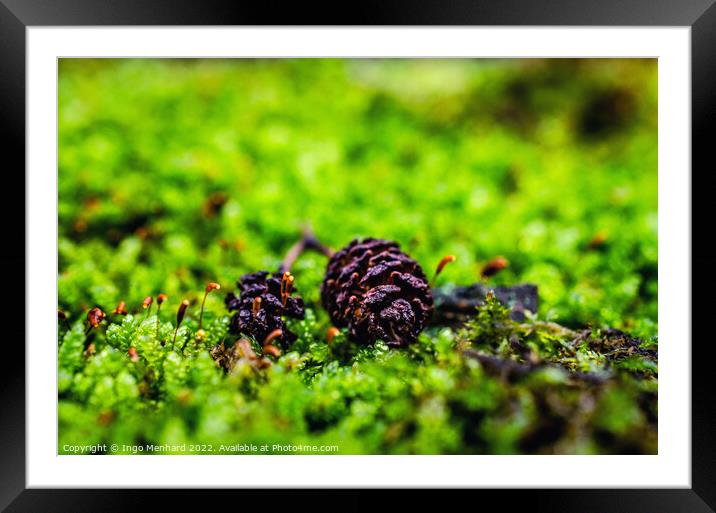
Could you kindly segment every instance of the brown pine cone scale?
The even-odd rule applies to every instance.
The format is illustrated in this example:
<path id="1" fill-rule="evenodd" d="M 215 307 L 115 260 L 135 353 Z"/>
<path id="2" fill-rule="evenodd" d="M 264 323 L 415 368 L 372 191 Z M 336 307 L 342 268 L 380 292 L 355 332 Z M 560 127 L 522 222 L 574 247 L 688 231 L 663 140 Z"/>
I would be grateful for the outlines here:
<path id="1" fill-rule="evenodd" d="M 333 255 L 328 264 L 326 274 L 321 287 L 322 302 L 335 326 L 348 328 L 349 338 L 366 345 L 382 339 L 391 347 L 402 347 L 414 342 L 430 318 L 433 307 L 433 298 L 427 279 L 420 265 L 402 251 L 397 243 L 380 239 L 368 238 L 363 240 L 354 240 L 347 246 Z"/>
<path id="2" fill-rule="evenodd" d="M 284 349 L 296 340 L 297 336 L 289 330 L 283 318 L 288 317 L 298 319 L 304 319 L 304 304 L 302 298 L 296 294 L 282 298 L 282 273 L 275 273 L 271 278 L 266 270 L 244 275 L 237 283 L 239 296 L 234 293 L 229 293 L 224 300 L 229 311 L 236 311 L 230 322 L 230 331 L 235 334 L 243 334 L 254 338 L 258 343 L 262 343 L 273 331 L 280 329 L 282 333 L 278 340 Z"/>

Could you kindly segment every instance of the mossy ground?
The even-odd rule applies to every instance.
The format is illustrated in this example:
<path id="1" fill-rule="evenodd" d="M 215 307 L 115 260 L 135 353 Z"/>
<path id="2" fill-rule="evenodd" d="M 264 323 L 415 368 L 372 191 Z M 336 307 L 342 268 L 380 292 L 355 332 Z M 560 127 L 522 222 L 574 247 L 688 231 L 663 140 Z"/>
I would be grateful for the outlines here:
<path id="1" fill-rule="evenodd" d="M 221 444 L 337 445 L 340 453 L 655 453 L 657 416 L 657 201 L 656 60 L 405 61 L 283 60 L 61 60 L 59 78 L 59 307 L 70 319 L 58 324 L 59 449 L 68 444 L 204 444 L 219 453 Z M 329 322 L 319 302 L 319 285 L 327 262 L 321 255 L 305 253 L 292 270 L 308 308 L 305 321 L 288 321 L 300 340 L 265 369 L 244 357 L 228 375 L 214 363 L 212 348 L 233 345 L 222 297 L 243 273 L 275 268 L 307 222 L 324 243 L 337 249 L 359 235 L 394 239 L 429 271 L 446 253 L 458 256 L 439 280 L 464 286 L 479 280 L 480 267 L 499 254 L 510 261 L 509 267 L 487 281 L 493 286 L 529 282 L 539 286 L 540 312 L 522 322 L 512 321 L 500 305 L 491 300 L 462 331 L 432 326 L 407 350 L 357 346 L 339 334 L 329 346 L 325 340 Z M 199 305 L 209 280 L 222 285 L 207 298 L 203 340 L 197 340 Z M 85 336 L 85 313 L 96 305 L 109 314 L 100 327 Z M 174 349 L 171 344 L 177 307 L 183 298 L 192 301 Z M 156 302 L 147 316 L 141 300 L 166 292 L 157 331 Z M 111 314 L 118 302 L 126 301 L 129 316 Z"/>

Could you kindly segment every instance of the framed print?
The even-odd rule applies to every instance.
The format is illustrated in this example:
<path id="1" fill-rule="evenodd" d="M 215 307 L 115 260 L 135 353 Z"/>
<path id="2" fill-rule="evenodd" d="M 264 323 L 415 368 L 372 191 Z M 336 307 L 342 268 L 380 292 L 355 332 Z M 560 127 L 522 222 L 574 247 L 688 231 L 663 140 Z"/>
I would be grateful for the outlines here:
<path id="1" fill-rule="evenodd" d="M 6 173 L 26 190 L 25 224 L 13 222 L 21 208 L 8 203 L 8 231 L 17 239 L 4 261 L 13 279 L 24 261 L 25 283 L 11 286 L 8 318 L 17 308 L 16 290 L 25 290 L 25 352 L 9 351 L 3 403 L 3 504 L 9 511 L 126 509 L 151 492 L 184 504 L 220 489 L 226 498 L 253 488 L 350 488 L 356 502 L 370 499 L 356 488 L 460 488 L 493 495 L 510 508 L 536 507 L 551 511 L 713 511 L 716 497 L 708 339 L 693 329 L 707 320 L 709 300 L 692 297 L 692 277 L 706 275 L 707 211 L 696 209 L 695 194 L 706 194 L 708 128 L 713 124 L 716 8 L 708 1 L 590 5 L 517 3 L 509 9 L 487 3 L 366 10 L 353 22 L 326 11 L 320 19 L 225 4 L 153 3 L 108 9 L 80 1 L 53 3 L 3 1 L 2 12 L 5 141 L 17 164 Z M 192 499 L 176 488 L 207 488 Z M 274 496 L 290 503 L 299 491 Z"/>

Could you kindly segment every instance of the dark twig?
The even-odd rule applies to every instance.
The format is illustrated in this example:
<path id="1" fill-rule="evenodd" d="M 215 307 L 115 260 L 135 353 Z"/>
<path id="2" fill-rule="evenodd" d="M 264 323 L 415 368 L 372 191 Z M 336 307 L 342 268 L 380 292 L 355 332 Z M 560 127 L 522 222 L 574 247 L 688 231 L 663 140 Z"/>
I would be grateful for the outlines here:
<path id="1" fill-rule="evenodd" d="M 529 375 L 534 371 L 539 369 L 554 368 L 565 370 L 570 378 L 577 382 L 596 385 L 605 383 L 606 379 L 593 373 L 579 372 L 570 372 L 563 368 L 556 365 L 544 364 L 523 363 L 511 360 L 501 358 L 479 352 L 473 349 L 467 349 L 463 351 L 464 356 L 477 360 L 487 372 L 493 375 L 498 375 L 511 382 L 517 381 Z"/>
<path id="2" fill-rule="evenodd" d="M 322 254 L 328 257 L 332 256 L 334 252 L 328 247 L 323 244 L 318 240 L 309 227 L 305 227 L 303 231 L 301 239 L 294 244 L 289 250 L 279 268 L 279 272 L 282 273 L 290 271 L 294 263 L 304 250 L 312 250 Z"/>

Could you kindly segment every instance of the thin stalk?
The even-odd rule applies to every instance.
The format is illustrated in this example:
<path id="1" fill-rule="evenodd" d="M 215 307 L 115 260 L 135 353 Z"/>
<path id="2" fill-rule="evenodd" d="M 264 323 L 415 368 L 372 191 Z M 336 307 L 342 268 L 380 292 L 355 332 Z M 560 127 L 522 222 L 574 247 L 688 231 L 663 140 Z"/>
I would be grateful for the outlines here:
<path id="1" fill-rule="evenodd" d="M 455 261 L 456 257 L 452 255 L 448 255 L 443 257 L 436 268 L 435 272 L 429 284 L 431 288 L 434 287 L 438 277 L 441 273 L 445 267 L 445 266 L 454 261 Z"/>
<path id="2" fill-rule="evenodd" d="M 205 302 L 209 293 L 213 290 L 217 290 L 220 289 L 220 284 L 213 282 L 209 282 L 205 288 L 205 293 L 202 301 L 199 320 L 198 326 L 198 330 L 202 330 L 203 317 Z"/>
<path id="3" fill-rule="evenodd" d="M 163 303 L 167 298 L 166 294 L 161 293 L 157 298 L 157 302 L 156 325 L 156 333 L 155 337 L 158 341 L 160 333 L 159 331 L 160 327 L 160 313 L 161 307 Z M 162 345 L 165 344 L 161 340 Z"/>

